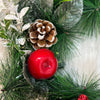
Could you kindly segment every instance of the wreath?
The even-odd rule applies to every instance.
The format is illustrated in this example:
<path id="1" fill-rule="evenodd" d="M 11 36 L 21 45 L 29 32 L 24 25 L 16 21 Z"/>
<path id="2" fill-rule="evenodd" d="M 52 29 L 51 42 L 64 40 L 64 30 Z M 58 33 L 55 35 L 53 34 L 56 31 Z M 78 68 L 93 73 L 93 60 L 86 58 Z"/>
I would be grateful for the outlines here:
<path id="1" fill-rule="evenodd" d="M 2 86 L 0 97 L 1 100 L 99 100 L 100 94 L 99 84 L 100 80 L 93 74 L 87 80 L 87 76 L 81 75 L 81 78 L 79 74 L 75 69 L 70 67 L 65 60 L 69 61 L 76 54 L 78 50 L 77 45 L 83 36 L 98 36 L 98 31 L 100 31 L 100 23 L 99 25 L 100 17 L 100 7 L 99 9 L 100 1 L 98 0 L 42 0 L 3 0 L 3 5 L 4 3 L 5 8 L 1 8 L 0 13 L 0 37 L 7 41 L 5 45 L 8 49 L 9 55 L 7 58 L 6 63 L 2 63 L 2 67 L 0 71 L 0 82 Z M 66 65 L 67 67 L 67 71 L 63 70 Z"/>

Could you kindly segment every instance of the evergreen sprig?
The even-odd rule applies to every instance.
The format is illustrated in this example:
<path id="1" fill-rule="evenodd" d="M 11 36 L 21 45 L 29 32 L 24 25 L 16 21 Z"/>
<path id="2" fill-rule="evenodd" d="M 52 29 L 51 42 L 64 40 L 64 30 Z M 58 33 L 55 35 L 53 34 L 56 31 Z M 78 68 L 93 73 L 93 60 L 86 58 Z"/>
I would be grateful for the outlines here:
<path id="1" fill-rule="evenodd" d="M 72 58 L 74 54 L 79 53 L 76 51 L 78 51 L 76 46 L 78 43 L 80 39 L 79 36 L 80 38 L 81 33 L 79 34 L 78 35 L 79 31 L 75 29 L 76 30 L 71 31 L 73 30 L 68 30 L 64 29 L 62 25 L 59 24 L 59 18 L 55 15 L 53 11 L 49 10 L 50 9 L 45 10 L 42 8 L 41 7 L 41 6 L 34 3 L 35 4 L 31 4 L 34 5 L 30 8 L 35 8 L 36 10 L 34 11 L 34 9 L 30 9 L 28 15 L 25 16 L 24 21 L 27 21 L 28 18 L 26 17 L 28 16 L 30 20 L 30 17 L 32 17 L 31 19 L 31 23 L 35 21 L 37 19 L 42 19 L 47 20 L 53 23 L 56 28 L 58 34 L 57 35 L 58 40 L 57 44 L 56 44 L 49 49 L 52 51 L 53 51 L 58 60 L 63 61 L 63 60 Z M 37 16 L 33 16 L 32 18 L 33 10 L 34 12 L 38 12 L 38 15 Z M 61 1 L 65 2 L 66 1 L 60 0 L 56 0 L 54 5 L 58 3 L 59 2 L 63 2 Z M 29 4 L 25 3 L 25 2 L 29 2 L 26 0 L 25 1 L 23 6 L 31 6 Z M 23 3 L 23 0 L 18 4 L 22 4 L 23 4 L 22 1 Z M 62 17 L 62 13 L 60 16 Z M 28 41 L 27 44 L 29 44 Z M 26 33 L 27 35 L 27 32 Z"/>
<path id="2" fill-rule="evenodd" d="M 25 100 L 24 93 L 31 88 L 27 83 L 25 79 L 23 77 L 22 68 L 23 66 L 21 58 L 20 60 L 20 56 L 21 56 L 19 52 L 17 52 L 14 48 L 13 50 L 10 55 L 11 55 L 9 60 L 5 63 L 7 64 L 2 64 L 2 67 L 0 71 L 0 84 L 4 87 L 0 90 L 2 91 L 1 100 L 2 100 L 3 97 L 5 99 L 3 100 Z M 22 92 L 23 91 L 25 92 Z M 21 99 L 20 98 L 21 96 Z"/>
<path id="3" fill-rule="evenodd" d="M 90 36 L 97 36 L 100 32 L 100 0 L 83 0 L 84 4 L 84 9 L 82 17 L 78 24 L 77 24 L 75 28 L 77 27 L 77 29 L 86 34 Z"/>
<path id="4" fill-rule="evenodd" d="M 46 19 L 52 22 L 55 26 L 58 34 L 57 35 L 58 41 L 55 45 L 50 48 L 51 51 L 53 51 L 58 60 L 64 61 L 65 59 L 69 59 L 73 57 L 74 55 L 74 54 L 78 53 L 77 50 L 78 52 L 77 46 L 76 46 L 80 40 L 81 39 L 80 36 L 81 36 L 79 32 L 76 30 L 71 31 L 73 30 L 67 30 L 63 28 L 63 26 L 58 23 L 59 18 L 58 17 L 51 14 L 51 15 L 48 15 L 48 13 L 49 12 L 45 12 L 45 14 L 44 14 Z M 51 16 L 52 17 L 48 17 L 50 16 Z M 50 11 L 49 13 L 50 14 Z"/>
<path id="5" fill-rule="evenodd" d="M 28 84 L 24 78 L 22 70 L 23 70 L 23 60 L 21 59 L 22 53 L 20 52 L 21 50 L 15 42 L 15 37 L 17 33 L 16 33 L 12 31 L 11 33 L 11 37 L 9 37 L 7 29 L 5 30 L 4 31 L 1 27 L 0 30 L 1 32 L 0 37 L 10 40 L 10 43 L 7 45 L 11 47 L 11 59 L 7 61 L 7 64 L 5 65 L 2 64 L 2 68 L 0 76 L 0 81 L 3 86 L 1 97 L 0 99 L 4 98 L 6 100 L 27 100 L 29 99 L 28 94 L 31 94 L 31 96 L 35 96 L 33 98 L 37 97 L 39 95 L 35 92 L 39 92 L 39 90 L 40 82 L 42 85 L 42 81 L 37 81 L 37 84 L 33 84 L 34 88 L 33 88 Z M 98 89 L 100 80 L 98 79 L 96 79 L 91 76 L 88 81 L 89 82 L 86 82 L 86 78 L 83 77 L 82 80 L 81 85 L 77 82 L 79 81 L 79 77 L 75 72 L 73 76 L 73 77 L 68 73 L 66 71 L 66 75 L 57 74 L 55 77 L 55 79 L 43 81 L 47 83 L 49 87 L 49 99 L 52 100 L 62 99 L 63 100 L 68 100 L 77 99 L 80 94 L 86 94 L 90 100 L 95 100 L 97 96 L 98 98 L 100 95 L 100 90 Z M 57 16 L 55 16 L 53 11 L 46 10 L 46 11 L 37 5 L 33 4 L 35 9 L 36 10 L 29 11 L 32 15 L 33 13 L 31 12 L 38 12 L 38 14 L 31 19 L 32 16 L 27 16 L 29 20 L 30 18 L 33 22 L 37 19 L 43 19 L 47 20 L 51 22 L 55 25 L 58 35 L 58 43 L 49 49 L 52 50 L 54 52 L 59 62 L 60 60 L 62 61 L 66 59 L 66 55 L 68 59 L 75 53 L 75 51 L 77 42 L 79 39 L 79 34 L 77 34 L 78 32 L 70 30 L 65 30 L 62 25 L 59 25 Z M 100 1 L 95 0 L 84 0 L 84 13 L 82 18 L 78 25 L 78 29 L 81 29 L 82 32 L 86 32 L 87 31 L 89 35 L 92 35 L 99 30 L 100 13 L 99 15 L 100 10 L 99 7 Z M 55 4 L 54 2 L 55 7 L 59 6 L 61 3 L 67 1 L 65 0 L 55 0 Z M 23 2 L 25 3 L 24 7 L 27 6 L 27 3 Z M 23 1 L 20 2 L 20 3 L 21 4 Z M 28 48 L 28 44 L 27 47 L 25 48 Z M 26 19 L 25 22 L 27 21 Z"/>
<path id="6" fill-rule="evenodd" d="M 16 48 L 12 47 L 14 48 L 10 48 L 10 60 L 9 58 L 5 64 L 2 63 L 2 65 L 0 71 L 0 84 L 2 87 L 2 89 L 0 90 L 2 93 L 0 95 L 0 100 L 3 100 L 1 99 L 6 100 L 28 100 L 32 99 L 35 100 L 37 98 L 43 98 L 43 100 L 44 100 L 45 97 L 46 99 L 46 94 L 48 93 L 44 92 L 46 93 L 41 92 L 43 89 L 44 85 L 42 84 L 45 84 L 41 81 L 39 82 L 38 80 L 37 82 L 32 85 L 34 86 L 32 86 L 29 84 L 28 83 L 24 77 L 23 72 L 23 66 L 24 68 L 23 62 L 25 62 L 24 59 L 21 58 L 23 58 L 21 53 L 16 50 Z"/>
<path id="7" fill-rule="evenodd" d="M 79 31 L 75 30 L 67 30 L 63 28 L 64 27 L 57 22 L 59 22 L 59 18 L 54 14 L 52 13 L 54 12 L 48 11 L 50 10 L 45 11 L 41 8 L 37 6 L 39 5 L 35 5 L 35 6 L 38 10 L 41 16 L 40 15 L 40 19 L 48 20 L 49 21 L 54 24 L 55 28 L 56 26 L 57 34 L 58 42 L 53 46 L 49 49 L 52 51 L 53 51 L 58 60 L 64 61 L 64 60 L 68 58 L 68 59 L 72 58 L 72 55 L 76 54 L 78 50 L 77 51 L 77 46 L 76 46 L 81 38 L 79 38 L 81 34 Z"/>
<path id="8" fill-rule="evenodd" d="M 83 94 L 88 95 L 86 96 L 90 99 L 88 100 L 95 100 L 99 97 L 100 99 L 100 88 L 99 90 L 100 79 L 97 79 L 97 76 L 95 76 L 92 74 L 87 81 L 87 77 L 82 77 L 82 79 L 80 79 L 80 77 L 76 72 L 75 70 L 73 74 L 73 72 L 71 73 L 65 72 L 65 75 L 59 74 L 59 73 L 56 75 L 54 80 L 50 81 L 47 82 L 49 86 L 50 91 L 49 92 L 49 100 L 77 100 L 80 95 Z M 81 80 L 83 81 L 80 81 Z"/>

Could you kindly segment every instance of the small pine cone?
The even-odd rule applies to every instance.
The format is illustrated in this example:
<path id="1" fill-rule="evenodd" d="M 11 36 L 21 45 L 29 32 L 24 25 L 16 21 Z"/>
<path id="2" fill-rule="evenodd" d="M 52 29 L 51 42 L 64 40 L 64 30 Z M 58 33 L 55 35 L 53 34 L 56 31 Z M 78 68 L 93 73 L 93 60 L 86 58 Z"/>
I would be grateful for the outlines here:
<path id="1" fill-rule="evenodd" d="M 54 44 L 56 44 L 57 40 L 56 34 L 57 36 L 57 34 L 55 26 L 50 22 L 45 20 L 37 19 L 39 20 L 36 20 L 33 24 L 32 23 L 29 31 L 29 35 L 30 41 L 32 45 L 32 46 L 35 50 L 43 48 L 48 48 L 52 46 Z"/>

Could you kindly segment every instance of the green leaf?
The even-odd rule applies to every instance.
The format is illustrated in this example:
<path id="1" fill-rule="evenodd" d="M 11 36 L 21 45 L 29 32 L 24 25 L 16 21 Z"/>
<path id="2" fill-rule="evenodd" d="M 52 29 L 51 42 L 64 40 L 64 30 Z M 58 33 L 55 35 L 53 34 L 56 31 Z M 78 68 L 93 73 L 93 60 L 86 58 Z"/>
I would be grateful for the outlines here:
<path id="1" fill-rule="evenodd" d="M 11 43 L 6 43 L 8 44 L 6 45 L 11 47 Z"/>
<path id="2" fill-rule="evenodd" d="M 6 32 L 1 26 L 0 28 L 0 37 L 4 39 L 8 39 Z"/>
<path id="3" fill-rule="evenodd" d="M 25 53 L 25 52 L 20 50 L 21 55 L 24 55 Z"/>

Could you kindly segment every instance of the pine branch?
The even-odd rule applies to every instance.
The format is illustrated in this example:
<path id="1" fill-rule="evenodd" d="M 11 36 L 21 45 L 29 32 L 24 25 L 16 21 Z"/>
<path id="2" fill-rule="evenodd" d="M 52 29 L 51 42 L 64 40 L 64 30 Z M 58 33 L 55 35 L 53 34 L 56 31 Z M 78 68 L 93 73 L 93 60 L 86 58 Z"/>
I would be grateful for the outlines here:
<path id="1" fill-rule="evenodd" d="M 84 0 L 84 10 L 83 15 L 80 21 L 76 26 L 75 28 L 76 28 L 85 34 L 89 35 L 90 36 L 97 36 L 100 32 L 100 27 L 99 29 L 100 25 L 100 22 L 99 24 L 100 20 L 100 10 L 99 5 L 100 7 L 100 1 L 98 0 Z"/>
<path id="2" fill-rule="evenodd" d="M 55 15 L 51 11 L 47 9 L 48 10 L 44 10 L 42 7 L 35 3 L 34 3 L 31 5 L 35 4 L 34 5 L 30 11 L 29 9 L 29 12 L 32 11 L 32 13 L 30 13 L 29 15 L 27 14 L 28 15 L 24 17 L 27 18 L 27 16 L 29 16 L 29 20 L 31 16 L 32 17 L 31 21 L 33 22 L 37 19 L 39 18 L 40 19 L 44 19 L 49 21 L 53 23 L 56 28 L 58 35 L 57 34 L 58 39 L 58 43 L 50 48 L 50 50 L 52 50 L 55 54 L 57 56 L 58 60 L 61 60 L 62 61 L 66 59 L 66 57 L 67 55 L 67 58 L 71 58 L 72 55 L 77 52 L 77 48 L 76 46 L 80 39 L 79 38 L 79 34 L 76 34 L 80 32 L 78 31 L 76 31 L 76 29 L 72 31 L 73 30 L 65 30 L 63 27 L 63 25 L 59 24 L 59 18 Z M 34 12 L 38 12 L 38 14 L 40 14 L 35 17 L 35 15 L 33 20 L 33 15 L 30 15 L 30 14 L 34 14 L 33 13 L 33 9 L 35 8 L 36 10 Z M 25 0 L 24 4 L 25 2 L 24 6 L 29 5 L 30 5 L 30 3 L 26 0 Z M 56 4 L 59 2 L 66 2 L 62 0 L 57 0 L 54 2 L 58 2 Z M 59 17 L 62 17 L 62 15 L 59 15 Z M 20 5 L 21 3 L 23 4 L 21 0 Z M 27 44 L 27 48 L 28 48 L 28 46 Z M 28 20 L 23 20 L 26 21 Z M 26 43 L 29 44 L 28 42 Z M 69 34 L 66 34 L 67 33 Z"/>
<path id="3" fill-rule="evenodd" d="M 80 76 L 74 71 L 74 72 L 73 74 L 73 70 L 71 73 L 65 72 L 65 74 L 63 75 L 59 73 L 56 75 L 54 80 L 48 81 L 47 82 L 50 88 L 48 89 L 50 89 L 49 96 L 49 100 L 74 100 L 72 99 L 78 100 L 76 99 L 80 96 L 79 95 L 83 94 L 88 95 L 86 96 L 90 99 L 88 100 L 96 100 L 96 98 L 100 97 L 100 88 L 99 90 L 100 79 L 97 79 L 97 76 L 95 76 L 92 74 L 88 81 L 86 80 L 87 78 L 86 79 L 82 78 L 81 80 L 84 79 L 84 84 L 82 84 L 83 82 L 81 84 L 77 83 L 80 81 Z"/>
<path id="4" fill-rule="evenodd" d="M 3 92 L 3 96 L 2 94 L 1 98 L 5 98 L 5 100 L 7 99 L 8 100 L 25 100 L 24 93 L 26 90 L 27 92 L 27 88 L 29 90 L 31 88 L 27 83 L 22 74 L 22 71 L 23 65 L 21 61 L 20 56 L 21 56 L 20 53 L 18 53 L 15 49 L 12 53 L 11 51 L 11 59 L 7 61 L 6 65 L 2 64 L 2 69 L 0 71 L 0 81 L 3 86 L 3 89 L 1 91 Z M 24 99 L 16 99 L 20 97 L 24 97 Z M 23 90 L 24 92 L 22 92 Z"/>
<path id="5" fill-rule="evenodd" d="M 75 53 L 79 53 L 77 52 L 77 48 L 76 46 L 78 43 L 80 39 L 80 37 L 79 39 L 81 33 L 80 33 L 76 30 L 71 31 L 73 30 L 67 30 L 63 28 L 63 26 L 58 23 L 59 18 L 57 16 L 53 15 L 53 13 L 48 10 L 49 11 L 44 11 L 41 7 L 40 9 L 37 5 L 37 7 L 39 10 L 41 14 L 40 13 L 41 17 L 39 18 L 47 20 L 53 23 L 56 28 L 57 32 L 57 36 L 58 40 L 57 44 L 56 44 L 49 49 L 54 52 L 54 53 L 58 59 L 59 60 L 63 61 L 67 58 L 70 59 Z"/>
<path id="6" fill-rule="evenodd" d="M 23 60 L 21 59 L 22 55 L 14 48 L 13 49 L 9 49 L 11 50 L 10 58 L 11 59 L 7 61 L 6 64 L 2 64 L 2 67 L 0 71 L 0 84 L 4 87 L 1 89 L 2 93 L 0 96 L 0 100 L 2 100 L 4 97 L 4 100 L 27 100 L 32 99 L 36 100 L 34 99 L 39 98 L 39 96 L 42 98 L 46 98 L 46 93 L 45 93 L 41 90 L 43 90 L 42 88 L 46 85 L 42 85 L 44 84 L 42 81 L 38 82 L 40 81 L 36 81 L 33 85 L 33 87 L 29 85 L 27 81 L 24 79 L 23 72 Z"/>

